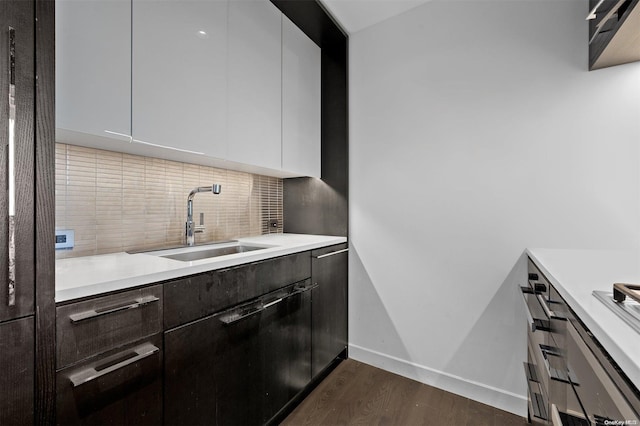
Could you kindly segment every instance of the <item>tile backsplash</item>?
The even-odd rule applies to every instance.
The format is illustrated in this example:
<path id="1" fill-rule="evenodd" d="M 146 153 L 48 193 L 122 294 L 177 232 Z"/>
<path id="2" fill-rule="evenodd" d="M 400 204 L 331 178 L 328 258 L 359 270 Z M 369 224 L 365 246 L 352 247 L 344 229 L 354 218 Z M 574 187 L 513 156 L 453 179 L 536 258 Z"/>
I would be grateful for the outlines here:
<path id="1" fill-rule="evenodd" d="M 283 179 L 209 167 L 63 144 L 56 144 L 56 229 L 73 229 L 75 233 L 75 247 L 70 250 L 56 250 L 56 258 L 76 257 L 184 244 L 187 196 L 194 187 L 222 184 L 221 194 L 200 193 L 194 197 L 194 222 L 199 223 L 200 213 L 204 213 L 205 232 L 196 234 L 196 243 L 225 240 L 282 231 L 283 221 Z M 270 228 L 269 221 L 277 219 L 278 228 Z"/>

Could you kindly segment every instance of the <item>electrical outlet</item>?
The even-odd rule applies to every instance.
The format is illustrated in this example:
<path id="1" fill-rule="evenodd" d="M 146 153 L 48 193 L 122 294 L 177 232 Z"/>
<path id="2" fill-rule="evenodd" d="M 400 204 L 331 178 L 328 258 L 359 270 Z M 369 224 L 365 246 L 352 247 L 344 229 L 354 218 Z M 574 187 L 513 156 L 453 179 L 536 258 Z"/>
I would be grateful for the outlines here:
<path id="1" fill-rule="evenodd" d="M 55 250 L 62 249 L 72 249 L 74 246 L 74 230 L 55 230 Z"/>

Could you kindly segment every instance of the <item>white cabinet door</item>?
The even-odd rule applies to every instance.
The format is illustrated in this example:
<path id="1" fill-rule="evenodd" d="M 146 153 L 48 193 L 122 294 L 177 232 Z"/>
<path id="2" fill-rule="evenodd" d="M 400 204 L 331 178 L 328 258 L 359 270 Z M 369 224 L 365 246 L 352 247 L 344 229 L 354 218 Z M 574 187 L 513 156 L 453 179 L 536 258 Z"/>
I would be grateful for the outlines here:
<path id="1" fill-rule="evenodd" d="M 133 0 L 133 112 L 132 131 L 134 140 L 199 153 L 218 158 L 226 158 L 226 64 L 227 2 L 218 0 Z"/>
<path id="2" fill-rule="evenodd" d="M 321 171 L 321 49 L 292 22 L 283 15 L 282 89 L 283 114 L 282 121 L 283 125 L 282 146 L 282 169 L 289 172 L 314 177 L 320 177 Z"/>
<path id="3" fill-rule="evenodd" d="M 281 12 L 268 0 L 229 0 L 228 39 L 228 120 L 229 144 L 228 159 L 237 162 L 275 169 L 281 169 Z"/>
<path id="4" fill-rule="evenodd" d="M 69 131 L 80 132 L 79 139 L 84 134 L 110 137 L 114 135 L 104 131 L 130 135 L 131 129 L 131 0 L 56 0 L 56 125 L 59 133 Z"/>

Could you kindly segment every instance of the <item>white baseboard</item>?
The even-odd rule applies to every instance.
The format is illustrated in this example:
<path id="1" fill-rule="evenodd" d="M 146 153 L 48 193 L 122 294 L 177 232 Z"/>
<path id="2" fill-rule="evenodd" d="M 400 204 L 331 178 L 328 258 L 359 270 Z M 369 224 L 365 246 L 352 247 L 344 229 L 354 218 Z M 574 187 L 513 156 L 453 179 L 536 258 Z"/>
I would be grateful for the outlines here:
<path id="1" fill-rule="evenodd" d="M 349 358 L 353 359 L 438 388 L 497 408 L 523 417 L 527 417 L 527 395 L 520 395 L 434 369 L 359 346 L 349 344 Z"/>

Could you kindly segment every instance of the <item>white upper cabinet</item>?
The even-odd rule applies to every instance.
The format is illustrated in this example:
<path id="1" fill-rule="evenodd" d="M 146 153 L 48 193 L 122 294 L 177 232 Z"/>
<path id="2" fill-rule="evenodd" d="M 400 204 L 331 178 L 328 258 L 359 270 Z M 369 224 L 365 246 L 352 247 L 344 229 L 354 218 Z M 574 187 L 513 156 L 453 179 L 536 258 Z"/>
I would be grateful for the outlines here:
<path id="1" fill-rule="evenodd" d="M 296 25 L 283 15 L 282 30 L 282 108 L 283 112 L 282 121 L 282 169 L 297 174 L 319 178 L 321 173 L 321 49 L 299 29 Z"/>
<path id="2" fill-rule="evenodd" d="M 56 0 L 56 116 L 57 140 L 66 141 L 70 138 L 81 139 L 86 138 L 90 135 L 122 139 L 124 138 L 105 131 L 128 135 L 131 131 L 131 7 L 130 1 L 98 0 Z"/>
<path id="3" fill-rule="evenodd" d="M 226 158 L 227 152 L 226 110 L 227 98 L 227 66 L 226 62 L 227 36 L 227 1 L 177 0 L 133 0 L 133 97 L 132 132 L 134 141 L 205 154 L 212 157 Z"/>
<path id="4" fill-rule="evenodd" d="M 281 147 L 281 19 L 282 13 L 268 0 L 229 0 L 228 35 L 228 159 L 232 161 L 279 170 L 282 166 Z"/>
<path id="5" fill-rule="evenodd" d="M 320 123 L 321 49 L 268 0 L 56 0 L 56 141 L 281 177 L 304 176 L 320 177 Z"/>

